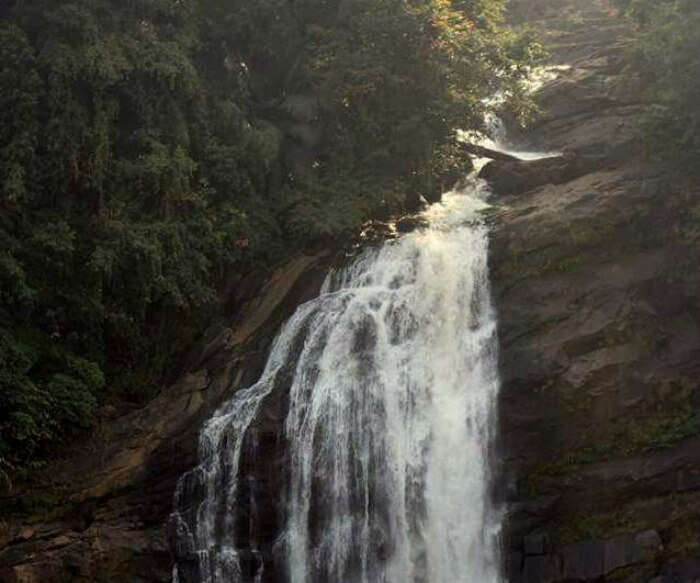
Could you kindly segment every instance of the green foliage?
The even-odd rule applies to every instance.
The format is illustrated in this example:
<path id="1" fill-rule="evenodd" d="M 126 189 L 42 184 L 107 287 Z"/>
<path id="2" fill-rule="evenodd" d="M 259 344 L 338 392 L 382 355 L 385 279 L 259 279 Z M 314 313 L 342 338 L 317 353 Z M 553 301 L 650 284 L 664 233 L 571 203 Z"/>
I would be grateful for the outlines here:
<path id="1" fill-rule="evenodd" d="M 627 439 L 628 443 L 626 447 L 629 452 L 662 450 L 673 446 L 682 440 L 700 433 L 700 413 L 691 406 L 687 406 L 678 411 L 673 415 L 658 415 L 642 422 L 633 425 L 628 431 Z"/>
<path id="2" fill-rule="evenodd" d="M 441 175 L 459 167 L 454 131 L 479 129 L 489 104 L 485 98 L 498 92 L 520 113 L 528 108 L 521 81 L 538 54 L 533 39 L 502 27 L 504 0 L 296 0 L 135 0 L 120 3 L 109 0 L 38 1 L 17 3 L 8 19 L 0 20 L 0 421 L 0 458 L 16 460 L 77 429 L 89 427 L 105 384 L 136 394 L 135 386 L 158 382 L 218 308 L 218 294 L 227 278 L 281 259 L 288 250 L 349 233 L 375 214 L 401 212 L 407 195 L 434 189 Z M 312 104 L 302 118 L 288 107 L 291 96 Z"/>
<path id="3" fill-rule="evenodd" d="M 46 440 L 54 437 L 59 429 L 71 429 L 84 428 L 90 425 L 99 394 L 105 383 L 104 375 L 98 365 L 85 359 L 59 354 L 50 349 L 45 360 L 60 360 L 59 367 L 66 371 L 46 377 L 40 373 L 33 374 L 40 360 L 37 348 L 12 336 L 7 330 L 0 329 L 0 385 L 3 389 L 0 395 L 0 459 L 11 454 L 13 448 L 19 447 L 29 452 Z"/>
<path id="4" fill-rule="evenodd" d="M 641 87 L 645 88 L 648 98 L 656 104 L 650 112 L 647 130 L 648 138 L 654 141 L 655 150 L 669 153 L 669 159 L 679 160 L 691 169 L 700 158 L 700 4 L 693 0 L 616 0 L 616 5 L 637 22 L 637 30 L 629 56 L 629 70 Z"/>

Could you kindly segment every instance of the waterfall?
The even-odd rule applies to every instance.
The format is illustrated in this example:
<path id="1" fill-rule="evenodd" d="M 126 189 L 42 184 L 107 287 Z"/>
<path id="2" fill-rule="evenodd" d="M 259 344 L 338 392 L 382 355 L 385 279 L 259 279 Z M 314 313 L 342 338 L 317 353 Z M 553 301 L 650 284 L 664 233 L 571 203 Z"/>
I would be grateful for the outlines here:
<path id="1" fill-rule="evenodd" d="M 462 189 L 450 193 L 423 214 L 428 226 L 364 252 L 347 267 L 329 275 L 318 298 L 301 306 L 278 334 L 261 379 L 250 388 L 236 393 L 202 429 L 199 449 L 200 465 L 180 480 L 171 521 L 179 558 L 174 568 L 174 581 L 212 583 L 280 581 L 295 583 L 500 583 L 499 515 L 490 502 L 489 454 L 493 436 L 498 386 L 496 320 L 490 298 L 487 261 L 488 229 L 481 217 L 487 191 L 485 184 L 473 176 Z M 266 453 L 249 437 L 269 398 L 283 396 L 286 418 L 279 423 L 279 440 L 285 450 L 280 524 L 273 546 L 264 551 L 255 533 L 256 497 L 249 493 L 245 509 L 240 503 L 247 477 L 241 469 L 242 452 L 264 466 Z M 272 555 L 281 566 L 273 577 L 269 570 Z"/>

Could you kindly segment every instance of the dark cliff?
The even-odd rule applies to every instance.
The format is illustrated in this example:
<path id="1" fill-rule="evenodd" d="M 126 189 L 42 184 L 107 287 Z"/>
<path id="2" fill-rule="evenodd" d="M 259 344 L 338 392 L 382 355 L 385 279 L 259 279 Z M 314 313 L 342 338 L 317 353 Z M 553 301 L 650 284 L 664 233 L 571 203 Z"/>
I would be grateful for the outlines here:
<path id="1" fill-rule="evenodd" d="M 492 268 L 500 325 L 502 369 L 501 418 L 503 493 L 510 508 L 505 537 L 511 583 L 550 583 L 561 581 L 695 582 L 700 576 L 700 422 L 697 379 L 700 372 L 700 303 L 697 292 L 700 281 L 697 216 L 698 186 L 649 162 L 637 129 L 646 107 L 621 84 L 623 24 L 595 7 L 557 17 L 545 14 L 554 65 L 568 65 L 538 95 L 544 115 L 525 139 L 543 149 L 564 151 L 565 156 L 529 164 L 494 163 L 489 170 L 499 202 L 492 246 Z"/>

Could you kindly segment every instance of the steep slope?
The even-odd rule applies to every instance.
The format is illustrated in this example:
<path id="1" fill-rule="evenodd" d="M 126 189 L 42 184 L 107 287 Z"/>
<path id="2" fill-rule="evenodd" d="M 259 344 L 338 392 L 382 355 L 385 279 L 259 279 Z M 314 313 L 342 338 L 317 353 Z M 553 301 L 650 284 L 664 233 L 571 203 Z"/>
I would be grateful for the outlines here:
<path id="1" fill-rule="evenodd" d="M 645 107 L 623 91 L 619 79 L 624 28 L 603 6 L 577 4 L 543 16 L 559 77 L 539 93 L 544 115 L 525 140 L 541 148 L 565 151 L 566 157 L 530 164 L 493 163 L 487 172 L 499 197 L 492 261 L 501 329 L 503 387 L 501 409 L 503 495 L 510 511 L 507 531 L 510 583 L 571 581 L 694 582 L 700 575 L 700 421 L 697 378 L 700 371 L 700 316 L 698 254 L 698 186 L 647 162 L 636 130 Z"/>
<path id="2" fill-rule="evenodd" d="M 231 320 L 213 325 L 204 338 L 191 351 L 179 380 L 141 409 L 101 423 L 99 432 L 87 443 L 75 445 L 73 454 L 51 466 L 31 480 L 19 484 L 0 501 L 0 583 L 31 583 L 116 581 L 121 582 L 170 582 L 172 561 L 167 539 L 167 522 L 178 477 L 195 465 L 197 438 L 200 428 L 227 395 L 254 382 L 260 375 L 270 343 L 282 322 L 304 301 L 316 296 L 333 256 L 329 252 L 316 255 L 299 255 L 277 270 L 252 276 L 231 301 Z"/>

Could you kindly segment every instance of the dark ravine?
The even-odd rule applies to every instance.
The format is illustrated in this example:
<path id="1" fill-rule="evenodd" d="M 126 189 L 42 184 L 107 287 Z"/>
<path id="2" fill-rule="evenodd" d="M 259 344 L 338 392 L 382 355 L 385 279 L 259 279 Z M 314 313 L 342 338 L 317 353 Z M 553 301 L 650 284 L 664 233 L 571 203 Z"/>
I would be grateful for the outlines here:
<path id="1" fill-rule="evenodd" d="M 503 484 L 499 492 L 509 509 L 504 540 L 510 583 L 553 583 L 571 581 L 612 581 L 651 583 L 692 583 L 700 578 L 700 425 L 698 383 L 700 368 L 699 234 L 690 217 L 698 196 L 696 188 L 643 161 L 635 127 L 645 107 L 618 87 L 620 24 L 595 6 L 582 13 L 569 13 L 570 22 L 543 13 L 555 64 L 572 65 L 538 94 L 544 116 L 523 140 L 528 147 L 564 151 L 563 157 L 529 163 L 496 161 L 483 172 L 495 189 L 491 269 L 500 322 L 502 386 L 500 409 Z M 0 500 L 0 583 L 105 582 L 169 582 L 172 559 L 165 531 L 176 481 L 195 462 L 196 436 L 203 421 L 227 395 L 257 379 L 274 332 L 302 301 L 316 295 L 333 254 L 301 255 L 240 293 L 232 321 L 215 325 L 188 357 L 182 378 L 140 410 L 102 424 L 100 431 L 74 456 L 51 467 L 51 480 L 19 488 Z"/>

